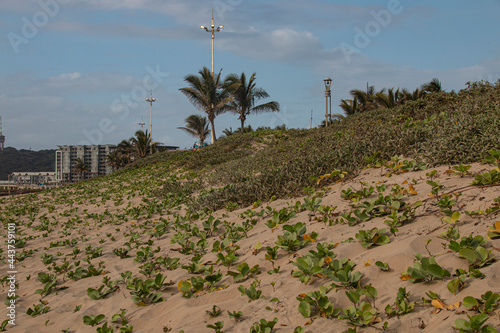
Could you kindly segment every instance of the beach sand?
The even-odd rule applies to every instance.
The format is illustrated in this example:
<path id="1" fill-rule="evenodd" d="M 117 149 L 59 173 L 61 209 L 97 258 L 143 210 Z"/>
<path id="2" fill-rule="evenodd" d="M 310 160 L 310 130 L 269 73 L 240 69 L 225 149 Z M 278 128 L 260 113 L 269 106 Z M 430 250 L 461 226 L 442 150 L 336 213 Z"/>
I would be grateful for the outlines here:
<path id="1" fill-rule="evenodd" d="M 273 332 L 293 332 L 296 326 L 303 326 L 306 332 L 344 332 L 350 327 L 345 320 L 317 316 L 306 318 L 299 313 L 297 297 L 331 284 L 329 277 L 313 276 L 312 283 L 305 284 L 290 274 L 297 268 L 293 263 L 321 243 L 337 244 L 333 250 L 336 259 L 347 258 L 357 264 L 354 270 L 363 274 L 361 285 L 371 284 L 378 291 L 375 301 L 362 296 L 361 300 L 374 303 L 382 322 L 370 327 L 359 328 L 357 332 L 379 332 L 384 321 L 388 323 L 386 332 L 456 332 L 452 328 L 456 319 L 478 314 L 461 306 L 439 311 L 430 304 L 421 304 L 428 291 L 436 292 L 445 304 L 461 303 L 466 295 L 478 298 L 487 291 L 500 292 L 500 265 L 497 261 L 482 268 L 483 279 L 466 278 L 464 288 L 454 296 L 447 288 L 447 283 L 456 276 L 428 282 L 414 283 L 401 278 L 402 273 L 414 264 L 415 254 L 434 255 L 438 264 L 453 274 L 458 267 L 467 271 L 468 261 L 446 247 L 449 242 L 437 237 L 450 226 L 441 221 L 446 215 L 438 208 L 436 198 L 429 196 L 432 187 L 427 183 L 429 170 L 394 174 L 390 177 L 380 169 L 364 169 L 357 177 L 331 185 L 321 195 L 321 205 L 336 206 L 334 220 L 341 218 L 340 213 L 350 211 L 352 202 L 341 198 L 342 190 L 386 185 L 385 196 L 398 185 L 404 190 L 402 201 L 408 204 L 422 201 L 413 221 L 400 227 L 395 236 L 389 233 L 384 216 L 354 225 L 322 223 L 319 212 L 311 217 L 308 209 L 298 213 L 285 224 L 305 223 L 308 234 L 317 233 L 317 240 L 292 254 L 280 248 L 274 264 L 265 259 L 266 247 L 272 247 L 283 232 L 282 224 L 272 230 L 265 224 L 272 216 L 255 217 L 258 221 L 248 234 L 236 243 L 238 260 L 229 268 L 217 262 L 216 253 L 211 252 L 214 241 L 220 241 L 224 230 L 222 223 L 216 235 L 207 237 L 207 253 L 200 261 L 223 273 L 215 291 L 207 288 L 188 299 L 177 289 L 180 281 L 205 274 L 191 274 L 180 266 L 191 264 L 192 255 L 179 253 L 180 244 L 171 244 L 172 236 L 181 231 L 172 229 L 160 238 L 148 234 L 161 219 L 174 222 L 177 214 L 184 214 L 183 208 L 154 213 L 146 218 L 143 211 L 136 219 L 130 212 L 131 207 L 140 207 L 144 202 L 139 194 L 116 199 L 111 183 L 105 192 L 111 196 L 103 200 L 102 191 L 85 196 L 85 187 L 61 189 L 56 195 L 40 194 L 4 199 L 0 215 L 5 223 L 16 221 L 16 239 L 26 239 L 26 244 L 16 252 L 36 250 L 35 254 L 15 263 L 17 291 L 15 326 L 7 325 L 7 332 L 94 332 L 106 322 L 118 333 L 120 324 L 111 322 L 113 316 L 123 310 L 134 332 L 215 332 L 206 325 L 224 321 L 223 332 L 249 332 L 250 327 L 262 318 L 267 320 L 278 319 Z M 461 236 L 482 235 L 487 242 L 484 248 L 499 259 L 500 239 L 487 239 L 488 228 L 500 220 L 500 213 L 466 215 L 466 211 L 485 211 L 496 204 L 493 199 L 500 197 L 500 186 L 481 187 L 470 186 L 473 176 L 462 177 L 447 172 L 449 166 L 436 167 L 438 180 L 443 186 L 439 193 L 461 193 L 451 210 L 461 212 L 457 227 Z M 173 284 L 160 291 L 165 301 L 145 306 L 135 305 L 125 283 L 117 284 L 119 289 L 103 299 L 93 300 L 87 294 L 87 289 L 103 286 L 103 276 L 115 282 L 126 270 L 145 281 L 145 276 L 139 272 L 142 263 L 134 261 L 137 251 L 152 240 L 151 250 L 160 249 L 151 260 L 158 257 L 180 258 L 180 264 L 176 270 L 159 270 Z M 43 253 L 53 256 L 53 261 L 58 267 L 67 261 L 71 267 L 76 260 L 86 269 L 89 265 L 85 260 L 89 247 L 93 249 L 102 247 L 102 255 L 89 260 L 96 267 L 101 263 L 102 275 L 74 280 L 57 273 L 57 288 L 67 288 L 52 292 L 42 298 L 51 309 L 46 313 L 32 317 L 25 312 L 39 303 L 40 295 L 34 292 L 45 285 L 36 279 L 39 273 L 56 274 L 52 264 L 45 265 L 40 257 Z M 409 300 L 417 304 L 411 313 L 390 318 L 384 313 L 385 306 L 394 304 L 399 287 L 411 293 Z M 355 239 L 356 232 L 384 227 L 391 243 L 366 249 Z M 237 284 L 227 271 L 236 271 L 236 265 L 244 262 L 251 266 L 258 265 L 262 273 Z M 243 207 L 233 211 L 221 210 L 212 214 L 217 220 L 240 224 L 245 220 L 239 215 L 253 207 Z M 267 202 L 252 210 L 258 212 L 268 206 L 277 210 L 304 202 L 305 197 Z M 328 296 L 335 307 L 346 308 L 352 304 L 345 294 L 346 288 L 329 291 Z M 113 249 L 124 248 L 135 231 L 141 244 L 137 249 L 133 243 L 129 258 L 122 259 L 113 253 Z M 239 292 L 238 287 L 248 287 L 257 280 L 257 289 L 262 291 L 262 298 L 253 301 Z M 13 215 L 12 208 L 25 205 L 43 207 L 35 214 Z M 105 314 L 105 320 L 93 327 L 84 324 L 83 316 Z M 500 329 L 500 318 L 498 308 L 487 323 Z M 492 169 L 489 165 L 473 164 L 470 172 L 477 173 Z M 6 300 L 10 285 L 5 282 L 1 289 L 0 298 Z M 207 313 L 215 305 L 223 311 L 213 319 Z M 390 267 L 389 271 L 382 271 L 375 265 L 376 261 L 386 262 Z M 0 306 L 1 322 L 7 317 L 7 305 Z M 50 231 L 33 229 L 48 220 Z M 242 311 L 239 321 L 229 317 L 228 312 Z M 178 223 L 197 225 L 201 230 L 203 219 Z M 71 247 L 62 242 L 76 238 L 77 245 Z M 2 264 L 2 277 L 9 270 L 7 264 Z M 274 267 L 280 267 L 279 273 L 267 274 Z M 3 243 L 3 259 L 7 257 L 7 245 Z M 1 237 L 6 238 L 8 228 L 3 228 Z M 376 190 L 370 197 L 361 201 L 376 199 Z M 67 204 L 72 197 L 75 201 L 71 207 Z M 72 255 L 77 247 L 81 252 Z M 408 191 L 410 183 L 414 190 Z"/>

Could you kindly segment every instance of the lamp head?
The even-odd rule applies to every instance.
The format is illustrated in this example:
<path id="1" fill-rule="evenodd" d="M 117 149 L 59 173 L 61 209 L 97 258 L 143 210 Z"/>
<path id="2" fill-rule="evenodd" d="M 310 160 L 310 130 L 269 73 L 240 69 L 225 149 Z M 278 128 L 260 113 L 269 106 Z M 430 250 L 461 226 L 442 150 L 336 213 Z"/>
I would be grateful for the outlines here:
<path id="1" fill-rule="evenodd" d="M 324 79 L 325 88 L 326 90 L 330 90 L 332 79 L 329 77 L 328 77 Z"/>

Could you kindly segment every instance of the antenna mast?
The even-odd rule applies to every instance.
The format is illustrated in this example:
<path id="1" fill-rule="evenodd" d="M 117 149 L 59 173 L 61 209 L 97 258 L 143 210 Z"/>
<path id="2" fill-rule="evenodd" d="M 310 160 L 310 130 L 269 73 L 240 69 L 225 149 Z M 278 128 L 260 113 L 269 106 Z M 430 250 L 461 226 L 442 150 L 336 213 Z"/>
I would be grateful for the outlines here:
<path id="1" fill-rule="evenodd" d="M 3 152 L 4 148 L 5 137 L 2 133 L 2 116 L 0 116 L 0 150 L 2 150 Z"/>

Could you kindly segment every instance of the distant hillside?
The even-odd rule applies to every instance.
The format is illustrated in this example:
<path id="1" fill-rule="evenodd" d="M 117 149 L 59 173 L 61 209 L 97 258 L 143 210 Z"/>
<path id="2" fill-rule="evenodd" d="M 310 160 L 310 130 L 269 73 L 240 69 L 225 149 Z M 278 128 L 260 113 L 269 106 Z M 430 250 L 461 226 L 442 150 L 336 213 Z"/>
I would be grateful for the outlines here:
<path id="1" fill-rule="evenodd" d="M 50 171 L 55 171 L 55 150 L 45 150 L 37 151 L 25 150 L 23 149 L 19 150 L 9 147 L 0 152 L 0 180 L 7 180 L 10 173 L 15 172 L 27 172 Z"/>

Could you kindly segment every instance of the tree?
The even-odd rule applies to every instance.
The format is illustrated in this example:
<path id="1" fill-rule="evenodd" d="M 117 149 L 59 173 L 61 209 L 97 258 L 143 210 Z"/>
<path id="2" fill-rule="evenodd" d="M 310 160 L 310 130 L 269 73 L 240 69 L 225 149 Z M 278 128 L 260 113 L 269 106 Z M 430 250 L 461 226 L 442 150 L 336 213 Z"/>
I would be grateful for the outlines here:
<path id="1" fill-rule="evenodd" d="M 402 94 L 403 94 L 402 99 L 402 104 L 408 101 L 418 100 L 424 96 L 424 91 L 418 88 L 411 92 L 406 89 L 403 89 Z"/>
<path id="2" fill-rule="evenodd" d="M 189 87 L 181 88 L 180 90 L 196 108 L 206 113 L 211 126 L 211 141 L 212 145 L 216 141 L 216 137 L 214 121 L 216 116 L 228 111 L 228 105 L 232 99 L 226 88 L 222 86 L 220 80 L 221 72 L 213 76 L 211 72 L 207 67 L 202 67 L 204 68 L 197 73 L 200 75 L 187 75 L 184 79 L 189 85 Z"/>
<path id="3" fill-rule="evenodd" d="M 376 94 L 374 99 L 377 104 L 379 107 L 388 108 L 392 108 L 400 104 L 401 104 L 401 100 L 404 96 L 402 92 L 400 92 L 398 88 L 394 93 L 394 88 L 389 88 L 387 94 L 384 93 L 384 89 Z"/>
<path id="4" fill-rule="evenodd" d="M 425 83 L 421 85 L 420 89 L 424 91 L 430 93 L 443 91 L 442 90 L 441 82 L 436 78 L 433 78 L 430 82 Z"/>
<path id="5" fill-rule="evenodd" d="M 124 167 L 132 161 L 132 156 L 135 148 L 131 145 L 130 140 L 122 140 L 118 145 L 116 150 L 112 153 L 107 156 L 107 164 L 112 167 L 114 171 Z"/>
<path id="6" fill-rule="evenodd" d="M 354 99 L 345 100 L 341 100 L 341 104 L 339 105 L 349 117 L 349 115 L 353 115 L 356 113 L 360 112 L 360 109 L 357 97 L 352 98 Z"/>
<path id="7" fill-rule="evenodd" d="M 186 125 L 185 127 L 176 127 L 195 137 L 197 137 L 201 147 L 203 147 L 203 144 L 210 131 L 208 128 L 209 125 L 206 117 L 204 117 L 197 115 L 191 115 L 185 119 Z"/>
<path id="8" fill-rule="evenodd" d="M 274 101 L 269 102 L 255 106 L 255 102 L 261 99 L 270 97 L 269 95 L 264 89 L 257 87 L 255 82 L 256 78 L 256 73 L 253 73 L 247 82 L 245 72 L 240 75 L 232 74 L 228 75 L 225 79 L 224 84 L 226 86 L 233 98 L 230 106 L 230 110 L 239 116 L 241 123 L 240 131 L 243 132 L 245 127 L 244 124 L 248 115 L 266 112 L 279 112 L 280 107 L 278 102 Z"/>
<path id="9" fill-rule="evenodd" d="M 135 137 L 130 138 L 130 141 L 135 149 L 136 156 L 140 158 L 143 158 L 155 152 L 155 145 L 152 141 L 151 136 L 147 131 L 139 130 L 135 133 Z"/>
<path id="10" fill-rule="evenodd" d="M 366 91 L 358 89 L 354 89 L 350 91 L 351 96 L 356 99 L 357 99 L 359 112 L 363 112 L 376 109 L 377 107 L 375 100 L 375 95 L 376 95 L 374 86 L 370 86 L 369 88 L 368 86 Z M 379 91 L 383 93 L 384 90 Z"/>
<path id="11" fill-rule="evenodd" d="M 88 171 L 88 167 L 87 165 L 82 158 L 78 157 L 75 161 L 75 165 L 74 168 L 75 172 L 79 174 L 79 180 L 81 180 L 83 175 L 83 179 L 84 177 L 84 173 Z"/>

